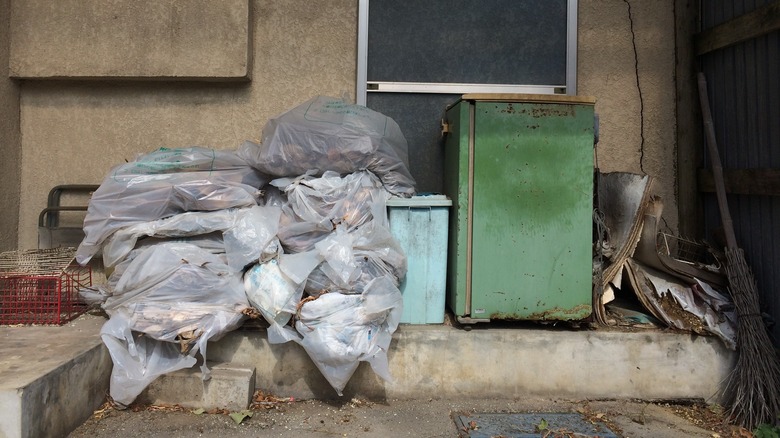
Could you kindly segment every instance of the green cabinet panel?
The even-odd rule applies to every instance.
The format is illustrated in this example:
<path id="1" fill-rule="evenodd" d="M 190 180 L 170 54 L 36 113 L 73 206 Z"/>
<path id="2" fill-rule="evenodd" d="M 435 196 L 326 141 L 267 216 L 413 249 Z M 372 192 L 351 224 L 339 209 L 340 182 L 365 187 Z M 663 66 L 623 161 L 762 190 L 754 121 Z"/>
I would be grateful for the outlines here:
<path id="1" fill-rule="evenodd" d="M 450 128 L 445 147 L 445 192 L 453 201 L 450 223 L 450 251 L 448 263 L 448 305 L 462 322 L 498 319 L 540 320 L 577 320 L 589 316 L 592 308 L 591 290 L 592 272 L 591 248 L 593 175 L 593 100 L 568 96 L 507 95 L 466 97 L 447 110 L 447 120 Z"/>

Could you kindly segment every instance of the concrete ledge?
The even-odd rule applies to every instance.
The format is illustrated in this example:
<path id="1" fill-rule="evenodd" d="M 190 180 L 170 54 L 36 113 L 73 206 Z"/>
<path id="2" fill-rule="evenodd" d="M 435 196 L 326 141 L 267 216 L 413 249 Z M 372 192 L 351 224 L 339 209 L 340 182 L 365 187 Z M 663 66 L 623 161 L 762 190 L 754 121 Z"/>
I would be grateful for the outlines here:
<path id="1" fill-rule="evenodd" d="M 204 382 L 199 367 L 177 371 L 160 377 L 150 384 L 135 401 L 144 404 L 179 405 L 183 407 L 211 409 L 216 408 L 238 411 L 248 408 L 255 390 L 255 369 L 233 364 L 210 365 L 211 378 Z"/>
<path id="2" fill-rule="evenodd" d="M 700 398 L 719 401 L 718 390 L 732 368 L 736 355 L 723 347 L 719 339 L 658 331 L 630 333 L 613 331 L 567 331 L 536 329 L 482 328 L 466 331 L 446 326 L 402 325 L 396 333 L 389 352 L 389 364 L 395 382 L 387 383 L 378 378 L 366 363 L 361 365 L 344 390 L 344 397 L 360 396 L 379 398 L 411 399 L 430 396 L 467 398 L 484 397 L 516 398 L 529 396 L 549 398 L 628 398 L 651 399 Z M 325 399 L 338 397 L 300 346 L 292 343 L 277 345 L 268 344 L 265 331 L 234 331 L 209 347 L 209 358 L 219 361 L 234 361 L 251 364 L 258 370 L 256 387 L 282 396 Z"/>
<path id="3" fill-rule="evenodd" d="M 61 327 L 0 327 L 0 430 L 0 437 L 17 438 L 63 437 L 85 421 L 104 401 L 108 390 L 111 367 L 111 357 L 99 338 L 99 331 L 105 319 L 87 316 Z"/>
<path id="4" fill-rule="evenodd" d="M 249 0 L 159 0 L 151 2 L 140 2 L 133 0 L 119 0 L 107 2 L 103 0 L 27 0 L 11 2 L 10 30 L 11 34 L 9 73 L 11 77 L 26 78 L 88 79 L 92 78 L 232 80 L 249 78 L 251 53 L 251 9 Z"/>
<path id="5" fill-rule="evenodd" d="M 389 353 L 389 365 L 395 381 L 388 383 L 379 379 L 366 363 L 361 365 L 345 389 L 344 397 L 360 396 L 375 399 L 426 399 L 431 397 L 469 399 L 486 398 L 515 399 L 525 397 L 552 399 L 649 399 L 702 398 L 719 402 L 718 391 L 732 368 L 737 354 L 725 349 L 718 339 L 659 331 L 625 332 L 601 330 L 574 331 L 476 326 L 471 332 L 443 325 L 402 325 L 394 336 Z M 105 319 L 85 316 L 63 327 L 0 327 L 0 438 L 63 437 L 82 423 L 105 400 L 112 366 L 111 359 L 98 334 Z M 215 363 L 211 381 L 203 382 L 198 368 L 179 371 L 156 380 L 137 401 L 144 403 L 179 404 L 183 406 L 240 410 L 248 405 L 256 387 L 277 395 L 299 398 L 335 399 L 337 395 L 298 344 L 269 345 L 264 329 L 247 329 L 231 332 L 208 346 L 209 359 Z"/>

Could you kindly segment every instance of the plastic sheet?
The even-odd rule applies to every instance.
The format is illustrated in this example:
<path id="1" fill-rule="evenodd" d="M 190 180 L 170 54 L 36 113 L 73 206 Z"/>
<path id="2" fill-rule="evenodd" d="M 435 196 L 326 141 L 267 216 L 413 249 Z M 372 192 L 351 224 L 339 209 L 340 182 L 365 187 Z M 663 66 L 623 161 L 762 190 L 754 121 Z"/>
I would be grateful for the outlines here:
<path id="1" fill-rule="evenodd" d="M 107 290 L 100 285 L 90 287 L 78 289 L 79 296 L 84 303 L 91 308 L 97 308 L 102 306 L 105 302 L 109 296 Z"/>
<path id="2" fill-rule="evenodd" d="M 303 176 L 296 179 L 277 179 L 270 183 L 281 189 L 287 197 L 283 207 L 278 237 L 287 251 L 292 253 L 312 250 L 316 243 L 328 236 L 340 225 L 349 232 L 371 221 L 376 221 L 383 226 L 388 227 L 386 203 L 390 195 L 381 185 L 377 177 L 370 172 L 362 171 L 341 177 L 334 172 L 327 172 L 321 177 Z"/>
<path id="3" fill-rule="evenodd" d="M 325 272 L 337 284 L 342 285 L 346 288 L 357 279 L 359 272 L 355 258 L 353 248 L 353 238 L 349 233 L 344 230 L 343 226 L 339 226 L 336 231 L 316 244 L 315 247 L 318 252 L 326 257 L 324 263 L 318 268 Z"/>
<path id="4" fill-rule="evenodd" d="M 178 149 L 162 149 L 139 157 L 134 161 L 114 167 L 92 196 L 84 222 L 85 237 L 77 250 L 77 262 L 84 265 L 99 251 L 105 239 L 121 228 L 140 223 L 161 219 L 188 211 L 212 211 L 236 207 L 249 207 L 255 205 L 260 194 L 259 188 L 267 181 L 264 176 L 231 151 L 222 151 L 198 147 Z"/>
<path id="5" fill-rule="evenodd" d="M 390 118 L 363 106 L 350 104 L 338 98 L 317 96 L 268 121 L 263 130 L 261 144 L 246 142 L 240 147 L 238 153 L 259 170 L 273 176 L 288 176 L 301 175 L 313 169 L 317 175 L 329 171 L 345 174 L 367 169 L 377 174 L 388 191 L 394 194 L 407 197 L 413 195 L 415 182 L 408 169 L 408 145 L 397 123 Z"/>
<path id="6" fill-rule="evenodd" d="M 281 212 L 281 208 L 270 206 L 256 206 L 237 215 L 235 223 L 223 232 L 228 265 L 232 268 L 242 270 L 250 264 L 271 258 L 281 251 L 281 247 L 276 236 L 278 231 Z"/>
<path id="7" fill-rule="evenodd" d="M 203 358 L 202 370 L 206 379 L 210 373 L 205 364 L 207 343 L 238 327 L 244 317 L 241 312 L 249 306 L 243 287 L 240 274 L 229 268 L 223 256 L 216 255 L 189 243 L 164 243 L 135 252 L 126 264 L 121 264 L 121 273 L 112 292 L 102 308 L 111 316 L 103 337 L 106 345 L 113 349 L 114 375 L 123 382 L 124 387 L 112 386 L 112 397 L 125 405 L 156 377 L 151 364 L 160 364 L 161 373 L 193 365 L 195 360 L 186 359 L 199 352 Z M 143 351 L 139 350 L 138 338 L 130 333 L 144 333 Z M 163 342 L 158 346 L 150 340 Z M 178 357 L 171 352 L 178 351 Z"/>
<path id="8" fill-rule="evenodd" d="M 369 283 L 361 295 L 348 295 L 334 292 L 322 295 L 314 300 L 306 302 L 301 306 L 295 325 L 295 331 L 288 327 L 279 330 L 272 335 L 287 341 L 292 341 L 301 344 L 323 375 L 340 396 L 344 388 L 361 361 L 368 362 L 376 374 L 388 382 L 392 379 L 388 366 L 387 353 L 393 334 L 399 323 L 403 306 L 401 293 L 389 277 L 378 277 Z"/>

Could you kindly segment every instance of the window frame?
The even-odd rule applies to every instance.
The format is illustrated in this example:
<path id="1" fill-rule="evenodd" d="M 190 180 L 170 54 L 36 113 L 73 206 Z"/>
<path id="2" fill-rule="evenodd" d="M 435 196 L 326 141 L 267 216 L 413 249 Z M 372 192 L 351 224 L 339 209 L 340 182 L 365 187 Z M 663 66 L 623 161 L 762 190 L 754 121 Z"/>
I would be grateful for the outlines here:
<path id="1" fill-rule="evenodd" d="M 356 103 L 360 105 L 366 105 L 368 92 L 421 93 L 441 93 L 452 94 L 485 93 L 558 94 L 577 95 L 577 27 L 578 5 L 577 0 L 567 0 L 566 73 L 566 84 L 541 85 L 533 84 L 495 84 L 449 83 L 397 82 L 383 82 L 375 81 L 369 82 L 367 78 L 368 60 L 369 0 L 359 0 L 358 5 L 357 81 L 356 88 Z"/>

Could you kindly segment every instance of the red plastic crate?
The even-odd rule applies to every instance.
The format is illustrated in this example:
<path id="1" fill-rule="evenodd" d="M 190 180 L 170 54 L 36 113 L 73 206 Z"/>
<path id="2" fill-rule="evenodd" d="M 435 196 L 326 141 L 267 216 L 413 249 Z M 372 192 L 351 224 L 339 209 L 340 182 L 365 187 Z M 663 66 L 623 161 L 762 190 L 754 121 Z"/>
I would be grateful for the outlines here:
<path id="1" fill-rule="evenodd" d="M 87 308 L 78 295 L 79 288 L 90 287 L 92 282 L 91 268 L 78 265 L 73 258 L 75 250 L 71 248 L 56 248 L 49 250 L 13 251 L 0 254 L 0 325 L 25 325 L 34 324 L 59 325 L 69 322 L 83 313 Z"/>

